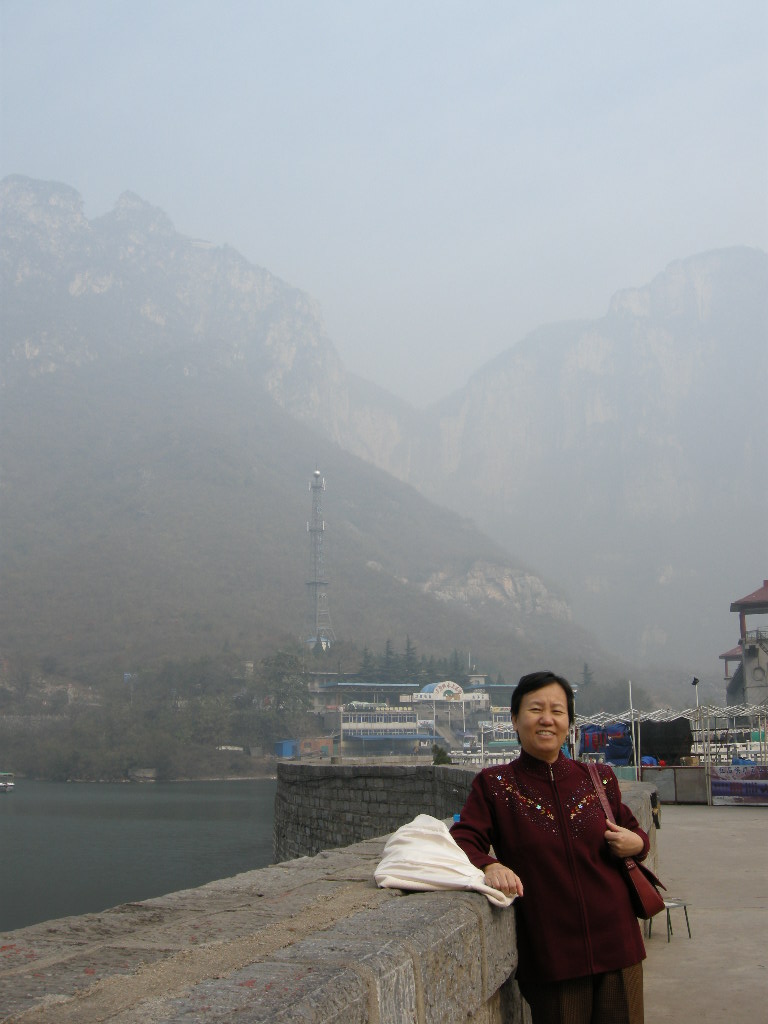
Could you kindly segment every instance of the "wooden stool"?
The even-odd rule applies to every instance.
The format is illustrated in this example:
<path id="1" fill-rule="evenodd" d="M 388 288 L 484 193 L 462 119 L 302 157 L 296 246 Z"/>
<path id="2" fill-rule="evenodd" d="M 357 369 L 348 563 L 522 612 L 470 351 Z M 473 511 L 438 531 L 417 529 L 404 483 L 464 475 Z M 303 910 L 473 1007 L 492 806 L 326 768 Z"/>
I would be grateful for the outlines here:
<path id="1" fill-rule="evenodd" d="M 692 938 L 687 908 L 687 902 L 681 899 L 673 898 L 665 898 L 664 903 L 666 911 L 667 939 L 668 943 L 673 932 L 671 921 L 671 909 L 683 907 L 689 939 Z M 648 937 L 650 938 L 652 930 L 652 917 L 648 922 Z"/>

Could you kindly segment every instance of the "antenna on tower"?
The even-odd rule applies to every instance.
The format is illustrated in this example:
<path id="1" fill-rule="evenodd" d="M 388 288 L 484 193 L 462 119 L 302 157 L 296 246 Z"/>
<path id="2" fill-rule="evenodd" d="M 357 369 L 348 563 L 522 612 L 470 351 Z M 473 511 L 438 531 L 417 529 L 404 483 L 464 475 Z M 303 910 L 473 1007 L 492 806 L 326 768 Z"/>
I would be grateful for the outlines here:
<path id="1" fill-rule="evenodd" d="M 309 487 L 312 497 L 311 518 L 307 525 L 310 558 L 307 585 L 310 600 L 309 615 L 309 626 L 306 643 L 313 648 L 318 643 L 326 650 L 336 639 L 332 628 L 326 590 L 328 583 L 325 577 L 323 559 L 323 535 L 326 527 L 322 517 L 322 494 L 325 490 L 325 482 L 319 470 L 315 469 Z"/>

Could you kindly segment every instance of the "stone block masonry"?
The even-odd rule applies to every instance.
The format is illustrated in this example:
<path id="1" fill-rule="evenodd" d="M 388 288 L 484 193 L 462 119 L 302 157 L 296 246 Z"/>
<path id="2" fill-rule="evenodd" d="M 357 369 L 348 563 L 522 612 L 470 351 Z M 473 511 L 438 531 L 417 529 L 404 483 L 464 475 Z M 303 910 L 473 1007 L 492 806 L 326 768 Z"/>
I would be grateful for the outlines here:
<path id="1" fill-rule="evenodd" d="M 425 765 L 407 766 L 361 762 L 316 765 L 292 762 L 278 763 L 278 783 L 275 801 L 274 860 L 278 862 L 390 833 L 422 812 L 443 819 L 450 818 L 462 808 L 477 770 L 471 768 Z M 656 863 L 656 844 L 649 796 L 656 787 L 645 783 L 621 782 L 623 798 L 651 838 L 650 867 Z"/>
<path id="2" fill-rule="evenodd" d="M 363 762 L 317 765 L 286 762 L 278 764 L 278 785 L 275 803 L 274 854 L 276 862 L 347 844 L 391 832 L 420 813 L 427 813 L 439 818 L 450 818 L 461 809 L 476 771 L 446 766 L 418 765 L 411 766 L 374 764 Z"/>

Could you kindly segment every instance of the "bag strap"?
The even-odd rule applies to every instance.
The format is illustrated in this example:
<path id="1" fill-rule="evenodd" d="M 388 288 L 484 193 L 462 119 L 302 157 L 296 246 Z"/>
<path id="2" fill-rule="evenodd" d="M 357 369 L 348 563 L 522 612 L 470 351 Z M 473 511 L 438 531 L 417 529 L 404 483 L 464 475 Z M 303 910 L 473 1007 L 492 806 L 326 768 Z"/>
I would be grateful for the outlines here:
<path id="1" fill-rule="evenodd" d="M 607 819 L 615 824 L 615 818 L 606 796 L 604 788 L 597 769 L 593 762 L 588 762 L 587 767 L 594 787 Z M 621 859 L 628 870 L 638 869 L 638 862 L 632 857 L 626 857 Z M 662 885 L 653 875 L 654 884 Z"/>
<path id="2" fill-rule="evenodd" d="M 594 763 L 589 762 L 587 766 L 594 788 L 603 808 L 606 818 L 610 821 L 615 824 L 615 818 L 606 796 L 604 788 L 597 769 Z"/>

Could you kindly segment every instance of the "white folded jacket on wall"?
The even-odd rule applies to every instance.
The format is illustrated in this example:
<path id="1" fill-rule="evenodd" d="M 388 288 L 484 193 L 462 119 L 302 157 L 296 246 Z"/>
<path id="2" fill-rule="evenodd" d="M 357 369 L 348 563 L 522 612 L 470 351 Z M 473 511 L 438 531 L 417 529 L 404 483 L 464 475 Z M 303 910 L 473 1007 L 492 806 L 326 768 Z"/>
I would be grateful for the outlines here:
<path id="1" fill-rule="evenodd" d="M 415 891 L 474 890 L 483 894 L 497 907 L 509 907 L 514 899 L 487 885 L 483 871 L 472 865 L 464 851 L 456 844 L 444 822 L 426 814 L 421 814 L 396 830 L 384 845 L 383 856 L 374 873 L 377 886 Z"/>

